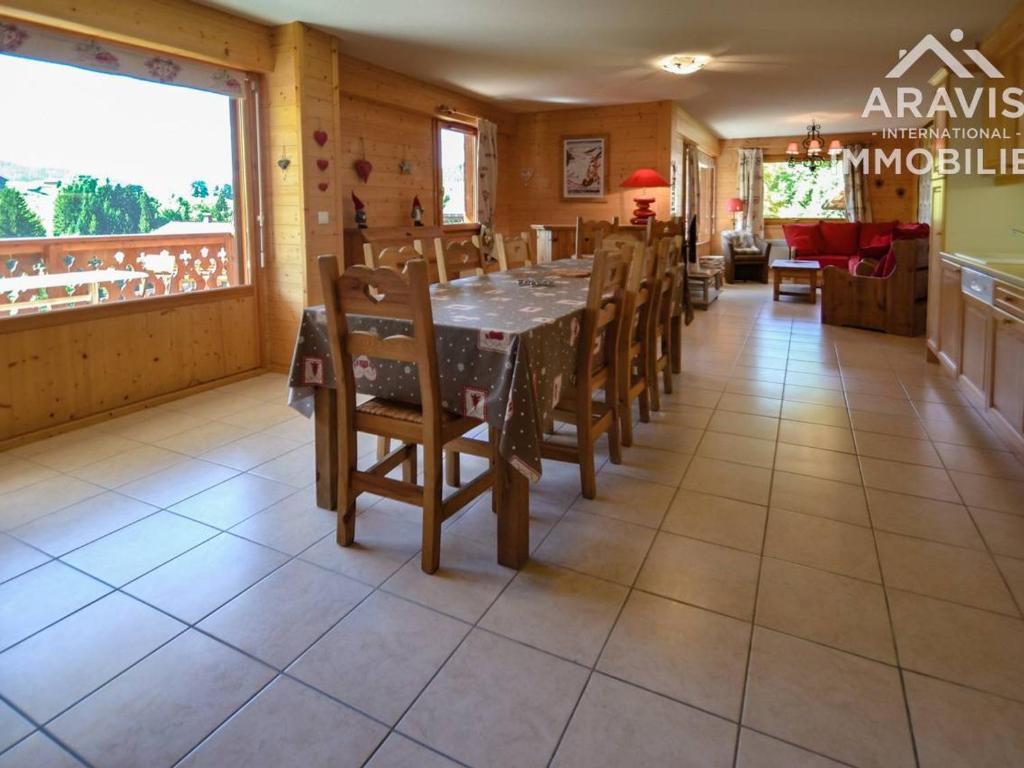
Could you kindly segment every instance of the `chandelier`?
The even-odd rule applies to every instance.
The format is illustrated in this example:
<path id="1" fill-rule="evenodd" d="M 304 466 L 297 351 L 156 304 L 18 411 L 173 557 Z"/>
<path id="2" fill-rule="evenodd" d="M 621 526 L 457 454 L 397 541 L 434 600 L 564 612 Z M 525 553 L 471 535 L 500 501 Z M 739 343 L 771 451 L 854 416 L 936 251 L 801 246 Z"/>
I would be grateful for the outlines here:
<path id="1" fill-rule="evenodd" d="M 831 165 L 834 159 L 842 150 L 841 142 L 833 139 L 829 144 L 827 156 L 823 151 L 824 145 L 820 130 L 822 125 L 813 119 L 811 124 L 807 126 L 807 133 L 800 145 L 795 141 L 789 142 L 786 151 L 788 158 L 788 165 L 792 167 L 800 163 L 814 173 L 820 165 Z M 803 157 L 801 158 L 801 145 Z"/>

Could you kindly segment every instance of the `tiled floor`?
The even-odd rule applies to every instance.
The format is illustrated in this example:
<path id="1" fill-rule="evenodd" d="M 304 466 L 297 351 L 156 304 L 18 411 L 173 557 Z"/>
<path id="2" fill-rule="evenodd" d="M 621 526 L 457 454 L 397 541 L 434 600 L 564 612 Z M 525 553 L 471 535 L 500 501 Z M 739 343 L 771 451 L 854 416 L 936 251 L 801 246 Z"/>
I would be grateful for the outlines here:
<path id="1" fill-rule="evenodd" d="M 771 303 L 765 286 L 733 286 L 685 332 L 685 372 L 619 467 L 601 461 L 598 499 L 581 499 L 575 467 L 550 463 L 532 494 L 532 562 L 519 574 L 495 564 L 494 521 L 486 497 L 445 525 L 440 573 L 428 577 L 419 570 L 417 510 L 374 498 L 362 503 L 355 548 L 336 547 L 333 516 L 313 503 L 311 425 L 284 405 L 284 378 L 270 374 L 0 455 L 0 766 L 100 766 L 547 766 L 1010 766 L 1024 763 L 1024 469 L 935 367 L 925 364 L 922 341 L 820 326 L 808 305 Z"/>

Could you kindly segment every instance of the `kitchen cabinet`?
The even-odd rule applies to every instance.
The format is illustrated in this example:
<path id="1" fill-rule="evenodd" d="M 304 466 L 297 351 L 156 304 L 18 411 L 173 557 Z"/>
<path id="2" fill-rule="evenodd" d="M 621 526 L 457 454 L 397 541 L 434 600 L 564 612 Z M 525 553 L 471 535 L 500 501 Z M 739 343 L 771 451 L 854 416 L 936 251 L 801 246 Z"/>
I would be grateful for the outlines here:
<path id="1" fill-rule="evenodd" d="M 931 180 L 931 213 L 928 282 L 928 296 L 939 297 L 941 289 L 942 267 L 941 253 L 944 248 L 945 196 L 945 179 L 940 176 L 934 176 Z M 927 314 L 927 343 L 932 355 L 938 355 L 940 348 L 940 324 L 939 301 L 928 301 Z"/>
<path id="2" fill-rule="evenodd" d="M 961 294 L 961 268 L 956 264 L 943 259 L 940 268 L 939 304 L 936 310 L 939 314 L 938 356 L 941 363 L 953 374 L 959 373 L 961 344 L 963 300 Z"/>
<path id="3" fill-rule="evenodd" d="M 1006 426 L 1020 434 L 1024 434 L 1024 321 L 1000 314 L 996 319 L 993 335 L 992 364 L 992 384 L 991 407 L 1006 424 Z"/>
<path id="4" fill-rule="evenodd" d="M 992 310 L 985 304 L 969 296 L 964 296 L 962 314 L 962 334 L 960 342 L 960 382 L 966 388 L 966 393 L 974 403 L 980 407 L 985 407 L 988 378 L 988 369 L 987 362 Z"/>

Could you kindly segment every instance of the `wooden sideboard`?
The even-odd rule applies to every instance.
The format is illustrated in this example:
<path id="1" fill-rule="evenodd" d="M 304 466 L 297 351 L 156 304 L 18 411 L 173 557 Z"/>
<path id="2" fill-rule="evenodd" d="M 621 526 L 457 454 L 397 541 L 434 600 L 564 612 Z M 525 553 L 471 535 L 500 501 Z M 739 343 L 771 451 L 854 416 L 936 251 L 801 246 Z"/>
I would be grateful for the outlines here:
<path id="1" fill-rule="evenodd" d="M 1024 456 L 1024 263 L 988 262 L 961 254 L 941 253 L 938 304 L 935 308 L 936 326 L 929 334 L 928 350 L 947 371 L 957 378 L 966 397 L 981 410 L 992 427 L 1019 455 Z"/>

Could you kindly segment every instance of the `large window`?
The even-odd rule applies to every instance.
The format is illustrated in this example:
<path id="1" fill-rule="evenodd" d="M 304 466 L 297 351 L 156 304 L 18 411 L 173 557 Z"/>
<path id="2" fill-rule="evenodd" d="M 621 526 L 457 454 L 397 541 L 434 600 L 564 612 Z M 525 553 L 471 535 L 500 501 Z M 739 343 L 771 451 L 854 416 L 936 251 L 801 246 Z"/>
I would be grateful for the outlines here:
<path id="1" fill-rule="evenodd" d="M 477 137 L 475 128 L 452 122 L 437 121 L 438 166 L 438 198 L 441 202 L 441 225 L 453 225 L 476 222 L 476 167 Z"/>
<path id="2" fill-rule="evenodd" d="M 765 162 L 763 167 L 764 191 L 764 218 L 769 219 L 845 219 L 845 192 L 841 166 L 837 164 L 820 166 L 814 171 L 799 163 L 792 166 L 784 162 Z"/>
<path id="3" fill-rule="evenodd" d="M 237 156 L 242 111 L 241 100 L 225 95 L 26 58 L 0 55 L 0 82 L 4 83 L 4 119 L 0 121 L 0 318 L 84 306 L 228 287 L 247 282 L 238 244 L 239 178 Z"/>

